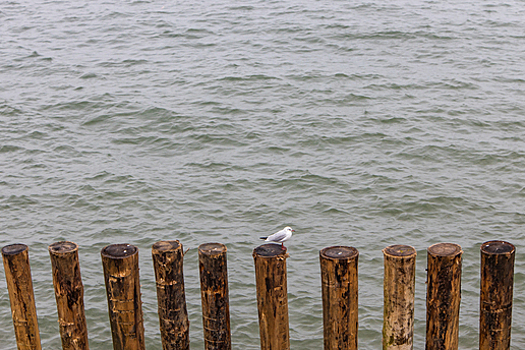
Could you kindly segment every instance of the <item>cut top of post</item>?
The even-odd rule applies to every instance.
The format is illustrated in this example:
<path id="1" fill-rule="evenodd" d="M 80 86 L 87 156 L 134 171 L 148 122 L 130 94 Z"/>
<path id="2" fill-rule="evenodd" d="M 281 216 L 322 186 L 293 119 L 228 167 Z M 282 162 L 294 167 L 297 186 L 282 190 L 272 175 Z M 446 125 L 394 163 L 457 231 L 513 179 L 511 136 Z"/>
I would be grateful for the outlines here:
<path id="1" fill-rule="evenodd" d="M 287 251 L 286 247 L 282 248 L 281 245 L 269 243 L 268 244 L 264 244 L 254 249 L 253 254 L 254 258 L 256 256 L 266 258 L 268 258 L 280 256 L 287 257 L 286 251 L 287 253 Z"/>
<path id="2" fill-rule="evenodd" d="M 78 250 L 78 245 L 72 242 L 66 241 L 62 241 L 60 242 L 56 242 L 52 244 L 48 247 L 49 252 L 53 254 L 54 255 L 58 255 L 70 253 L 74 252 Z"/>
<path id="3" fill-rule="evenodd" d="M 433 256 L 448 257 L 452 257 L 462 253 L 462 250 L 460 246 L 456 244 L 452 243 L 440 243 L 432 245 L 426 249 L 428 253 Z"/>
<path id="4" fill-rule="evenodd" d="M 335 260 L 346 260 L 354 258 L 359 254 L 357 249 L 353 247 L 343 246 L 331 246 L 333 247 L 328 247 L 321 250 L 320 254 L 323 258 Z"/>
<path id="5" fill-rule="evenodd" d="M 159 241 L 154 244 L 153 243 L 152 250 L 160 252 L 174 251 L 178 249 L 180 247 L 180 243 L 177 239 L 172 241 Z"/>
<path id="6" fill-rule="evenodd" d="M 135 254 L 138 250 L 138 248 L 132 245 L 128 244 L 114 244 L 104 247 L 101 252 L 101 255 L 107 258 L 114 259 L 123 259 L 131 256 Z"/>
<path id="7" fill-rule="evenodd" d="M 208 255 L 209 256 L 218 255 L 226 253 L 227 249 L 227 248 L 224 244 L 220 243 L 205 243 L 200 245 L 198 249 L 200 254 Z"/>
<path id="8" fill-rule="evenodd" d="M 504 241 L 495 240 L 493 241 L 488 241 L 482 244 L 480 249 L 483 253 L 491 255 L 502 255 L 510 253 L 511 255 L 515 250 L 515 246 L 512 244 L 508 242 Z"/>
<path id="9" fill-rule="evenodd" d="M 28 246 L 24 244 L 13 244 L 5 246 L 4 246 L 1 251 L 3 255 L 15 255 L 20 253 L 26 250 L 28 250 Z"/>
<path id="10" fill-rule="evenodd" d="M 416 254 L 416 250 L 412 246 L 404 245 L 392 245 L 383 249 L 383 253 L 391 257 L 398 258 L 405 258 L 409 257 L 417 255 Z"/>

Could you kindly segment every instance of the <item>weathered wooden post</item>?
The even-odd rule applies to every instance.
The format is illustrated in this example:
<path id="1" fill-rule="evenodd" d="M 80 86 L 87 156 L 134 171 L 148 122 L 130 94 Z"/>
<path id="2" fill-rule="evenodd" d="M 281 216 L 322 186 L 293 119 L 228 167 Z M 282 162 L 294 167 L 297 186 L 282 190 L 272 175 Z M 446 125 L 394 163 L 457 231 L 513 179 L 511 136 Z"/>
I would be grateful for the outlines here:
<path id="1" fill-rule="evenodd" d="M 440 243 L 430 246 L 427 250 L 427 298 L 426 303 L 427 307 L 426 314 L 426 350 L 458 350 L 459 317 L 461 296 L 461 278 L 462 256 L 463 251 L 459 245 L 451 243 Z"/>
<path id="2" fill-rule="evenodd" d="M 227 263 L 226 254 L 227 249 L 224 244 L 216 243 L 207 243 L 199 246 L 198 250 L 199 258 L 199 266 L 201 286 L 201 294 L 203 317 L 203 323 L 205 346 L 206 350 L 231 350 L 231 340 L 228 287 Z"/>
<path id="3" fill-rule="evenodd" d="M 480 296 L 480 325 L 479 350 L 510 350 L 514 273 L 515 247 L 510 243 L 503 241 L 489 241 L 481 244 L 481 273 Z"/>
<path id="4" fill-rule="evenodd" d="M 258 310 L 261 347 L 261 350 L 290 350 L 289 332 L 288 311 L 286 261 L 287 256 L 286 249 L 282 249 L 280 245 L 274 244 L 264 244 L 254 249 L 253 254 L 255 266 Z"/>
<path id="5" fill-rule="evenodd" d="M 35 302 L 31 273 L 28 254 L 28 246 L 23 244 L 12 244 L 2 248 L 2 255 L 11 308 L 14 327 L 18 350 L 41 350 L 41 344 Z"/>
<path id="6" fill-rule="evenodd" d="M 326 247 L 320 251 L 320 257 L 322 288 L 323 312 L 324 336 L 324 350 L 357 350 L 358 338 L 358 253 L 357 248 L 342 246 Z"/>
<path id="7" fill-rule="evenodd" d="M 163 350 L 189 350 L 189 323 L 185 295 L 183 271 L 183 256 L 184 256 L 182 244 L 178 241 L 158 241 L 152 247 L 152 252 L 157 288 L 158 310 L 160 324 L 160 328 Z"/>
<path id="8" fill-rule="evenodd" d="M 114 350 L 145 350 L 144 339 L 143 315 L 140 289 L 138 256 L 138 248 L 132 245 L 126 244 L 113 244 L 102 248 L 101 253 L 107 294 L 109 315 L 112 333 L 113 343 Z"/>
<path id="9" fill-rule="evenodd" d="M 416 252 L 413 247 L 405 245 L 392 245 L 383 249 L 384 259 L 384 315 L 382 344 L 383 350 L 409 350 L 413 349 L 414 307 L 415 281 L 415 268 Z"/>
<path id="10" fill-rule="evenodd" d="M 62 343 L 63 350 L 89 350 L 87 328 L 84 309 L 84 290 L 81 278 L 77 244 L 70 242 L 64 241 L 51 244 L 48 248 L 51 257 L 53 279 L 58 315 L 59 327 Z"/>

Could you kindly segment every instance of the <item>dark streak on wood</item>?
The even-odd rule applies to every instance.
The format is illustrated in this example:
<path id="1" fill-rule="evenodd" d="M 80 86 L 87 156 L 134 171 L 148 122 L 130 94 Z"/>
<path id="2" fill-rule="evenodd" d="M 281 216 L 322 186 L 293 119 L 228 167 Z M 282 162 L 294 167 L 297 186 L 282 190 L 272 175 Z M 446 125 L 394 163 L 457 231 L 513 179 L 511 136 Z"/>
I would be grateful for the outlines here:
<path id="1" fill-rule="evenodd" d="M 231 336 L 229 306 L 228 278 L 227 269 L 226 246 L 219 243 L 207 243 L 199 246 L 199 266 L 201 286 L 201 294 L 203 317 L 203 324 L 205 344 L 205 350 L 231 350 Z"/>
<path id="2" fill-rule="evenodd" d="M 458 350 L 459 317 L 461 296 L 461 281 L 462 251 L 459 245 L 451 243 L 440 243 L 430 246 L 427 250 L 427 303 L 426 326 L 426 350 Z"/>
<path id="3" fill-rule="evenodd" d="M 504 241 L 491 241 L 481 244 L 481 272 L 480 295 L 480 325 L 479 350 L 510 350 L 512 315 L 514 272 L 515 249 L 514 245 Z"/>
<path id="4" fill-rule="evenodd" d="M 128 244 L 114 244 L 104 247 L 101 252 L 108 303 L 108 308 L 113 340 L 113 346 L 114 350 L 145 350 L 142 306 L 140 290 L 138 255 L 138 248 Z"/>
<path id="5" fill-rule="evenodd" d="M 185 295 L 183 268 L 183 248 L 179 241 L 158 241 L 152 247 L 152 254 L 156 280 L 157 288 L 158 312 L 159 316 L 161 337 L 163 350 L 189 350 L 190 346 L 189 335 L 189 323 Z"/>
<path id="6" fill-rule="evenodd" d="M 323 310 L 324 338 L 324 350 L 357 350 L 358 340 L 358 273 L 357 269 L 358 261 L 358 250 L 352 247 L 336 246 L 322 249 L 320 252 L 320 257 L 322 288 Z"/>
<path id="7" fill-rule="evenodd" d="M 63 350 L 85 350 L 89 349 L 87 328 L 84 309 L 84 291 L 81 279 L 80 268 L 78 254 L 78 247 L 75 243 L 66 241 L 54 243 L 48 247 L 52 265 L 53 279 L 59 322 L 59 327 L 62 343 Z"/>
<path id="8" fill-rule="evenodd" d="M 41 350 L 41 345 L 34 294 L 27 246 L 23 244 L 14 244 L 2 247 L 2 253 L 6 279 L 10 302 L 17 345 L 18 350 Z"/>
<path id="9" fill-rule="evenodd" d="M 286 248 L 282 249 L 280 245 L 272 244 L 265 244 L 254 249 L 253 256 L 255 265 L 257 296 L 261 350 L 290 350 L 288 314 L 287 282 L 286 259 L 288 256 Z"/>
<path id="10" fill-rule="evenodd" d="M 384 314 L 382 344 L 383 350 L 411 350 L 413 346 L 414 312 L 415 276 L 415 268 L 416 252 L 413 247 L 404 245 L 393 245 L 383 249 L 384 259 Z"/>

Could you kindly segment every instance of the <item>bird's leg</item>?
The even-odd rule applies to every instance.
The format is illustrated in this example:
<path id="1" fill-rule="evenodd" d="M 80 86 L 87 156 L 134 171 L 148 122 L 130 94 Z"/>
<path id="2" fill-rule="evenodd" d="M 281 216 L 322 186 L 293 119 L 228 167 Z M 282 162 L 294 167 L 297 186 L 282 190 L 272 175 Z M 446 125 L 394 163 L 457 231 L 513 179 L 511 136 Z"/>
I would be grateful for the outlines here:
<path id="1" fill-rule="evenodd" d="M 281 245 L 282 243 L 282 250 L 286 249 L 284 247 L 284 243 L 282 241 Z"/>

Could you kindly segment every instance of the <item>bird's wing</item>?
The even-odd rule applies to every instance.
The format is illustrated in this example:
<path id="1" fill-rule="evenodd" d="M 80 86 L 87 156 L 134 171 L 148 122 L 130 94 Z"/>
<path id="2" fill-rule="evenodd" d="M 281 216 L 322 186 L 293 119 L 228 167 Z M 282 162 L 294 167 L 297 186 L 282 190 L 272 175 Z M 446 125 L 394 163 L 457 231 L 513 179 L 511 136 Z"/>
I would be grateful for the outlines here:
<path id="1" fill-rule="evenodd" d="M 269 240 L 273 241 L 278 242 L 286 238 L 287 234 L 286 235 L 286 231 L 282 230 L 280 231 L 275 233 L 268 237 L 268 241 Z"/>

